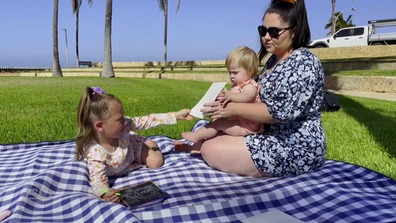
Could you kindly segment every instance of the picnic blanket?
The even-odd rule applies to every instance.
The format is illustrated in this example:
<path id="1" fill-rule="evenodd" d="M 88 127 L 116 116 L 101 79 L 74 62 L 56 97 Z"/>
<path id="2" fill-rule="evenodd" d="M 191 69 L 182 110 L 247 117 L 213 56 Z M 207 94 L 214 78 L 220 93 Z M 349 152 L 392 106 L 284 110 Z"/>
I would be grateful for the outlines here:
<path id="1" fill-rule="evenodd" d="M 134 210 L 129 210 L 119 204 L 112 204 L 94 197 L 89 182 L 89 177 L 86 161 L 79 162 L 74 159 L 75 141 L 46 142 L 8 145 L 0 145 L 0 210 L 13 210 L 13 214 L 4 222 L 210 222 L 235 222 L 276 209 L 304 222 L 396 222 L 396 182 L 388 177 L 359 166 L 327 159 L 324 167 L 314 172 L 294 177 L 278 178 L 255 178 L 236 176 L 211 169 L 200 156 L 174 152 L 173 139 L 163 136 L 148 137 L 157 142 L 165 156 L 165 164 L 159 169 L 141 168 L 127 175 L 110 178 L 111 187 L 119 189 L 151 180 L 172 196 L 160 204 Z M 208 122 L 201 120 L 193 127 L 194 131 Z"/>

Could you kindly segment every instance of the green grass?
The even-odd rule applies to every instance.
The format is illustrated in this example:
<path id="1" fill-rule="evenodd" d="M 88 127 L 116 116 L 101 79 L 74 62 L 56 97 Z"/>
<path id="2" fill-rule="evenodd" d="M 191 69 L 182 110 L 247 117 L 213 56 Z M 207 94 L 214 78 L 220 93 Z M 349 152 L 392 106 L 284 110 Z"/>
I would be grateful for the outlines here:
<path id="1" fill-rule="evenodd" d="M 323 59 L 319 60 L 323 63 L 330 62 L 373 62 L 377 61 L 386 62 L 391 62 L 396 61 L 396 56 L 390 56 L 388 57 L 376 57 L 358 58 L 350 58 L 332 59 Z"/>
<path id="2" fill-rule="evenodd" d="M 328 76 L 394 76 L 392 77 L 396 76 L 396 70 L 351 70 L 347 71 L 343 71 L 329 72 L 325 72 L 325 75 Z"/>
<path id="3" fill-rule="evenodd" d="M 325 72 L 326 77 L 327 76 L 396 76 L 396 70 L 351 70 L 349 71 Z M 120 71 L 115 71 L 115 73 L 164 73 L 175 74 L 179 73 L 186 74 L 225 74 L 229 71 L 221 70 L 199 71 L 190 70 L 170 71 L 149 71 L 145 70 L 137 71 L 126 71 L 118 70 Z M 97 73 L 102 71 L 63 71 L 63 73 Z M 44 72 L 39 72 L 42 73 L 52 73 L 52 71 L 46 71 Z M 37 73 L 34 71 L 30 71 L 28 72 L 24 72 L 27 73 Z"/>
<path id="4" fill-rule="evenodd" d="M 156 73 L 154 74 L 163 73 L 168 73 L 172 74 L 173 73 L 192 74 L 217 74 L 228 73 L 228 71 L 220 71 L 222 70 L 216 71 L 211 70 L 209 71 L 193 71 L 189 70 L 165 71 L 152 71 L 142 70 L 128 71 L 116 70 L 118 71 L 114 71 L 114 73 Z M 63 71 L 63 73 L 98 73 L 102 71 L 100 71 Z M 54 73 L 51 71 L 46 71 L 44 72 L 38 72 L 41 73 Z M 26 73 L 37 73 L 33 71 L 28 71 L 30 72 L 23 72 Z"/>
<path id="5" fill-rule="evenodd" d="M 173 111 L 194 106 L 212 83 L 161 79 L 115 78 L 108 79 L 91 77 L 38 78 L 30 77 L 0 77 L 0 99 L 1 103 L 0 112 L 0 143 L 5 144 L 27 142 L 50 141 L 73 139 L 76 132 L 75 115 L 78 103 L 82 90 L 87 86 L 100 86 L 107 92 L 116 95 L 123 101 L 126 115 L 135 116 Z M 326 133 L 328 148 L 327 158 L 357 164 L 381 173 L 396 180 L 396 107 L 394 102 L 343 96 L 339 96 L 341 103 L 342 109 L 334 113 L 323 113 L 323 123 Z M 164 126 L 156 129 L 140 131 L 139 133 L 145 136 L 160 134 L 175 138 L 180 138 L 180 133 L 191 129 L 196 121 L 180 121 L 178 125 L 172 126 Z"/>

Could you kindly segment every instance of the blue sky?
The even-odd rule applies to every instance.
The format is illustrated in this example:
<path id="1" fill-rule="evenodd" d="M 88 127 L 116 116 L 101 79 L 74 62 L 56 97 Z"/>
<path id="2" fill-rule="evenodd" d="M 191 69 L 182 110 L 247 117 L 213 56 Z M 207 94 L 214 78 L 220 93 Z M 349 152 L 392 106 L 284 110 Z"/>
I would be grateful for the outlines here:
<path id="1" fill-rule="evenodd" d="M 268 5 L 271 0 L 181 0 L 180 10 L 176 14 L 177 0 L 169 0 L 168 35 L 168 61 L 189 60 L 224 60 L 230 51 L 236 47 L 244 45 L 258 51 L 259 47 L 257 28 Z M 52 34 L 53 0 L 0 0 L 0 66 L 11 66 L 52 67 Z M 113 62 L 138 61 L 163 61 L 163 46 L 164 18 L 156 0 L 113 0 L 113 21 L 112 36 Z M 104 28 L 106 0 L 95 0 L 91 8 L 85 0 L 80 11 L 80 26 L 79 42 L 80 60 L 85 60 L 99 62 L 103 61 L 104 47 Z M 357 11 L 346 11 L 345 17 L 353 13 L 353 22 L 357 25 L 367 25 L 367 20 L 389 19 L 396 18 L 395 12 L 396 4 L 395 0 L 355 0 L 355 4 L 348 0 L 337 0 L 336 11 L 343 11 L 355 7 Z M 67 29 L 70 67 L 76 66 L 75 51 L 75 18 L 73 14 L 70 0 L 59 0 L 59 50 L 61 66 L 67 67 L 65 38 L 63 29 Z M 306 0 L 310 28 L 313 39 L 324 38 L 328 31 L 323 28 L 331 16 L 331 0 Z"/>

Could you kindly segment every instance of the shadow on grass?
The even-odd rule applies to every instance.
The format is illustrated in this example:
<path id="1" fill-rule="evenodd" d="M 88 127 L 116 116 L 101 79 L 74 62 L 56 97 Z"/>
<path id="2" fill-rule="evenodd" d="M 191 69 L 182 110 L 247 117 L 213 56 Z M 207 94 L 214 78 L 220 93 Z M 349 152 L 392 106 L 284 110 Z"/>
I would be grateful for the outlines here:
<path id="1" fill-rule="evenodd" d="M 375 62 L 380 61 L 386 62 L 384 61 L 391 62 L 396 61 L 396 56 L 390 56 L 386 57 L 379 57 L 361 58 L 351 58 L 333 59 L 322 59 L 321 61 L 322 63 L 331 62 Z"/>
<path id="2" fill-rule="evenodd" d="M 342 95 L 338 95 L 340 102 L 342 108 L 345 113 L 366 127 L 376 142 L 384 148 L 391 158 L 396 158 L 396 122 L 395 118 L 393 118 L 379 113 L 384 113 L 383 109 L 379 108 L 375 109 L 371 109 L 356 101 L 348 97 Z"/>

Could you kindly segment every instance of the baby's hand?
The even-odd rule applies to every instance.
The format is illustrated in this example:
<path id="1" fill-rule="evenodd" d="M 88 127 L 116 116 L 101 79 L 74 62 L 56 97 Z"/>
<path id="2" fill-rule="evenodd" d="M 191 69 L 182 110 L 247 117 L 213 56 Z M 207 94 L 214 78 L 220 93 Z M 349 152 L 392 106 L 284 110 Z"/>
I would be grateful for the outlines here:
<path id="1" fill-rule="evenodd" d="M 116 190 L 112 188 L 110 188 L 109 191 L 109 193 L 106 193 L 101 196 L 101 198 L 107 201 L 114 203 L 119 203 L 120 201 L 120 197 L 114 193 L 116 193 Z"/>
<path id="2" fill-rule="evenodd" d="M 233 94 L 232 92 L 227 90 L 223 90 L 219 95 L 217 98 L 222 104 L 225 104 L 229 102 L 232 102 L 232 98 Z"/>
<path id="3" fill-rule="evenodd" d="M 177 120 L 192 120 L 195 118 L 192 116 L 188 114 L 192 111 L 189 109 L 183 109 L 177 112 L 174 112 L 174 114 Z"/>

